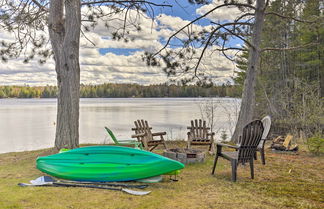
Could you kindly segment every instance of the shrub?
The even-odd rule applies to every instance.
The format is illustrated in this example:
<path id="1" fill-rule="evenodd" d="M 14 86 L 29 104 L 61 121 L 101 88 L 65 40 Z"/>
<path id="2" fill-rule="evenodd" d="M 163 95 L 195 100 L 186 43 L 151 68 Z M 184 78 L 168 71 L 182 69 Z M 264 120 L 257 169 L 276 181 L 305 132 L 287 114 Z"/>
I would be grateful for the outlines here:
<path id="1" fill-rule="evenodd" d="M 228 136 L 225 130 L 222 130 L 220 138 L 223 140 L 221 141 L 226 141 L 228 137 Z"/>
<path id="2" fill-rule="evenodd" d="M 312 137 L 307 139 L 307 144 L 309 151 L 317 155 L 321 153 L 324 153 L 324 138 L 320 135 L 322 134 L 317 134 Z"/>

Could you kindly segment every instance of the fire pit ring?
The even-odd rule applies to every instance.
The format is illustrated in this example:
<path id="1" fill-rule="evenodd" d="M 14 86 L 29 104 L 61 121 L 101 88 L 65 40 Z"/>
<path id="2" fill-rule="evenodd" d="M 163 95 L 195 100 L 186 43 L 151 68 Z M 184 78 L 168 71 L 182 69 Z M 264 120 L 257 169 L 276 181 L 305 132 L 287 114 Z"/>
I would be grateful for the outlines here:
<path id="1" fill-rule="evenodd" d="M 196 163 L 200 163 L 204 162 L 205 158 L 205 152 L 201 150 L 190 149 L 176 148 L 174 149 L 172 149 L 164 150 L 163 155 L 164 156 L 180 162 L 185 164 Z"/>

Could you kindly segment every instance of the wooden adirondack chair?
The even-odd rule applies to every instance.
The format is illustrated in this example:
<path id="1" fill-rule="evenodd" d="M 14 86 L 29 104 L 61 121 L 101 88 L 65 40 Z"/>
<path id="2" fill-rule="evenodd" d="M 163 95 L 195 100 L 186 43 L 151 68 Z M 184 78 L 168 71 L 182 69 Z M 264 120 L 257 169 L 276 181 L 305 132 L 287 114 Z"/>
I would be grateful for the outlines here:
<path id="1" fill-rule="evenodd" d="M 262 122 L 260 120 L 256 120 L 246 125 L 243 129 L 243 133 L 240 141 L 240 145 L 236 146 L 225 144 L 217 143 L 217 150 L 213 167 L 212 174 L 214 174 L 218 158 L 219 157 L 223 157 L 231 162 L 232 170 L 232 181 L 236 182 L 237 174 L 237 167 L 240 163 L 243 164 L 249 162 L 250 166 L 251 174 L 251 178 L 254 179 L 254 164 L 253 166 L 254 158 L 253 160 L 257 147 L 259 144 L 264 130 Z M 236 152 L 226 152 L 222 151 L 222 147 L 226 147 L 236 149 Z"/>
<path id="2" fill-rule="evenodd" d="M 186 127 L 190 130 L 187 134 L 188 136 L 188 145 L 187 143 L 188 150 L 191 146 L 192 145 L 208 145 L 209 147 L 209 151 L 211 151 L 213 150 L 214 142 L 214 137 L 215 133 L 213 132 L 209 132 L 210 128 L 206 126 L 206 121 L 196 119 L 191 121 L 191 125 L 190 127 Z"/>
<path id="3" fill-rule="evenodd" d="M 111 130 L 107 127 L 105 127 L 105 129 L 112 139 L 116 145 L 121 146 L 132 146 L 137 149 L 143 149 L 142 144 L 140 141 L 134 140 L 119 140 L 121 141 L 117 140 L 117 139 Z"/>
<path id="4" fill-rule="evenodd" d="M 159 145 L 161 144 L 164 145 L 165 149 L 167 149 L 163 136 L 166 135 L 166 132 L 162 132 L 152 133 L 151 131 L 152 127 L 149 127 L 148 122 L 145 120 L 136 120 L 138 121 L 134 121 L 135 126 L 136 127 L 131 129 L 134 131 L 135 131 L 135 135 L 132 135 L 132 138 L 137 138 L 139 142 L 140 141 L 141 141 L 144 147 L 144 149 L 151 151 Z M 155 135 L 161 137 L 157 140 L 154 139 Z"/>
<path id="5" fill-rule="evenodd" d="M 265 165 L 265 153 L 264 149 L 265 143 L 267 139 L 271 126 L 271 117 L 267 115 L 261 121 L 263 125 L 264 129 L 261 140 L 257 148 L 257 151 L 255 154 L 255 161 L 257 158 L 257 152 L 259 152 L 260 152 L 261 160 L 263 165 Z"/>

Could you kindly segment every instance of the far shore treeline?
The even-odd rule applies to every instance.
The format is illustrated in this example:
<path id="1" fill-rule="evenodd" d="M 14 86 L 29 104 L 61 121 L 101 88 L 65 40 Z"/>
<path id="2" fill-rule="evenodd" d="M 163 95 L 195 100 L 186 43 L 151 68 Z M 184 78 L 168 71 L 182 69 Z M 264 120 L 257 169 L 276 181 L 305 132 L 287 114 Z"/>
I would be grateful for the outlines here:
<path id="1" fill-rule="evenodd" d="M 124 84 L 104 83 L 106 84 L 94 85 L 81 85 L 80 93 L 80 97 L 85 98 L 108 98 L 149 97 L 241 97 L 241 87 L 234 85 L 227 85 L 225 84 L 217 86 L 206 87 L 202 87 L 194 85 L 181 86 L 177 85 L 161 84 L 148 85 L 130 84 Z M 33 87 L 26 85 L 24 86 L 0 86 L 0 98 L 56 98 L 57 94 L 57 86 L 37 86 Z"/>

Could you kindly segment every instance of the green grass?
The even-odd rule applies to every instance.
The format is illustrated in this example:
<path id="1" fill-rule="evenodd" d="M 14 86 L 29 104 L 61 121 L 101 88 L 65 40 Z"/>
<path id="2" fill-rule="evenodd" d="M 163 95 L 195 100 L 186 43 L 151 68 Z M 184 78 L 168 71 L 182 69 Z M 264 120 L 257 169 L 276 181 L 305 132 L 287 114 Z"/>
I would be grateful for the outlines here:
<path id="1" fill-rule="evenodd" d="M 167 175 L 161 183 L 151 184 L 147 190 L 152 190 L 151 194 L 144 196 L 134 196 L 117 191 L 83 188 L 33 187 L 23 188 L 16 185 L 20 182 L 27 182 L 45 174 L 35 169 L 35 159 L 39 156 L 49 155 L 54 152 L 50 149 L 37 151 L 1 154 L 0 159 L 0 209 L 19 208 L 27 209 L 38 208 L 50 208 L 61 209 L 72 208 L 76 209 L 81 208 L 89 209 L 94 208 L 192 208 L 309 208 L 324 208 L 324 161 L 322 156 L 313 156 L 303 150 L 297 155 L 278 154 L 267 150 L 266 157 L 267 163 L 264 167 L 258 159 L 255 164 L 255 180 L 250 179 L 249 172 L 249 165 L 238 167 L 238 181 L 234 183 L 230 181 L 231 175 L 230 163 L 220 158 L 216 171 L 216 176 L 211 176 L 211 170 L 214 156 L 208 156 L 205 163 L 189 165 L 188 164 L 178 177 L 179 181 L 175 182 L 170 181 Z M 168 145 L 173 146 L 183 146 L 184 141 Z M 161 153 L 161 149 L 156 152 Z"/>

